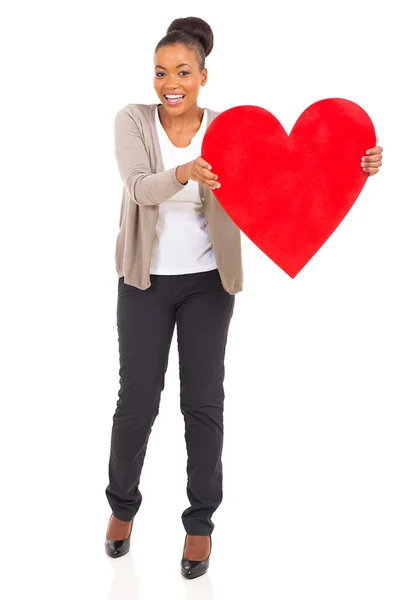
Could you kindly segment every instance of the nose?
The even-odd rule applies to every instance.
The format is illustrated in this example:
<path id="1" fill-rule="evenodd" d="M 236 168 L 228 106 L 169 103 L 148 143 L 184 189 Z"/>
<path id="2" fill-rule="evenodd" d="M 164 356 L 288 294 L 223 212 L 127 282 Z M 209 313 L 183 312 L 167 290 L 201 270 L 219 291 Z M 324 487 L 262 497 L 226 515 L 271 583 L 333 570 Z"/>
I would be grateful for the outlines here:
<path id="1" fill-rule="evenodd" d="M 169 74 L 171 75 L 167 75 L 168 81 L 166 84 L 167 87 L 176 87 L 178 82 L 174 80 L 177 79 L 177 76 L 173 74 Z"/>

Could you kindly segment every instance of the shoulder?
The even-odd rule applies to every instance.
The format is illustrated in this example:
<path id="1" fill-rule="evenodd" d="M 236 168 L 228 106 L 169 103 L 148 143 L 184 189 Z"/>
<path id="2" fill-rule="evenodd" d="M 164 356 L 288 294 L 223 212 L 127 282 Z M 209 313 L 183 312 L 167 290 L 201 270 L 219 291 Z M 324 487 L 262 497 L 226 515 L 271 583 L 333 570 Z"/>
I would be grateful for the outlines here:
<path id="1" fill-rule="evenodd" d="M 156 104 L 129 103 L 117 111 L 116 117 L 121 116 L 125 116 L 129 117 L 139 123 L 142 122 L 147 121 L 151 118 L 152 111 L 156 105 Z"/>
<path id="2" fill-rule="evenodd" d="M 207 110 L 210 114 L 214 115 L 218 115 L 223 111 L 219 111 L 211 108 L 206 107 Z"/>
<path id="3" fill-rule="evenodd" d="M 206 108 L 207 111 L 209 115 L 209 121 L 210 123 L 223 111 L 218 111 L 214 109 L 208 108 Z"/>

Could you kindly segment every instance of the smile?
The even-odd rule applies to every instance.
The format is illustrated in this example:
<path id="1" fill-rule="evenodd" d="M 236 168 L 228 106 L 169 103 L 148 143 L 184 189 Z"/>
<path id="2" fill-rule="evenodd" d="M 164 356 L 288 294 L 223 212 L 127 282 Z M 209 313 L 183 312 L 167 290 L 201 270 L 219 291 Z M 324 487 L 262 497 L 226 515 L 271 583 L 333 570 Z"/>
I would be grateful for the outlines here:
<path id="1" fill-rule="evenodd" d="M 169 105 L 175 105 L 179 104 L 184 101 L 185 95 L 179 94 L 166 94 L 168 95 L 164 95 Z"/>

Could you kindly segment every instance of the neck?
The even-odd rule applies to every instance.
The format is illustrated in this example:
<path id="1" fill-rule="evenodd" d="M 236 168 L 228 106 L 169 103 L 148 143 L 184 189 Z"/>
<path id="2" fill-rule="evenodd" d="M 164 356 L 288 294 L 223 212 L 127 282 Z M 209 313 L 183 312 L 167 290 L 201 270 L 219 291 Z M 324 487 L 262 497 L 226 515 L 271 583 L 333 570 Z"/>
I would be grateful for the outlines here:
<path id="1" fill-rule="evenodd" d="M 158 106 L 159 114 L 162 125 L 172 131 L 178 132 L 198 126 L 202 120 L 204 112 L 204 109 L 200 108 L 197 104 L 192 105 L 187 111 L 179 115 L 170 115 L 162 104 Z"/>

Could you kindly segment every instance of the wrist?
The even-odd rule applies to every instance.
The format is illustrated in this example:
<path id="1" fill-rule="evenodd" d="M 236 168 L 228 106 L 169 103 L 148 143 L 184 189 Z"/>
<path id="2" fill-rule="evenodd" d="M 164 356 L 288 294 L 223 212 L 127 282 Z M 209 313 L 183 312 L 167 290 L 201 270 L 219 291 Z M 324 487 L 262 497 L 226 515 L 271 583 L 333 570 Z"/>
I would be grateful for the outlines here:
<path id="1" fill-rule="evenodd" d="M 189 178 L 188 165 L 191 163 L 185 163 L 187 164 L 179 165 L 176 169 L 175 174 L 176 178 L 182 185 L 186 185 L 188 182 Z"/>

